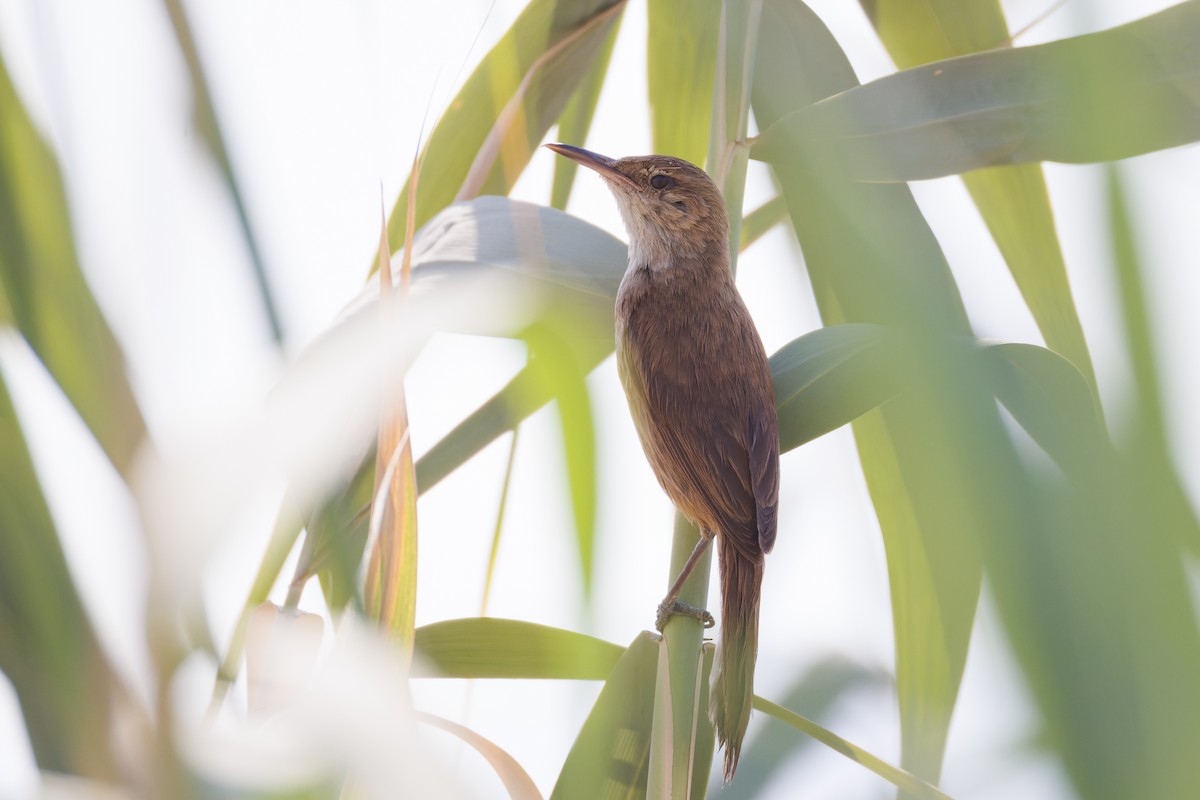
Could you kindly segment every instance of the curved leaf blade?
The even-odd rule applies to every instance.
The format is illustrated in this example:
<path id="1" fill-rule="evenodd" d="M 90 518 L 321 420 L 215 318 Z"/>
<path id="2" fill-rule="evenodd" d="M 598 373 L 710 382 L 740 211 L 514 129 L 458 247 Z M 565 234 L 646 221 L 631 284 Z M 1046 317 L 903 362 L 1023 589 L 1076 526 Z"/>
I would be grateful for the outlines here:
<path id="1" fill-rule="evenodd" d="M 904 347 L 896 332 L 886 327 L 864 323 L 852 323 L 825 327 L 794 340 L 771 356 L 770 363 L 774 382 L 782 452 L 786 452 L 850 422 L 894 396 L 903 388 L 907 375 Z"/>
<path id="2" fill-rule="evenodd" d="M 616 663 L 567 757 L 551 796 L 551 800 L 571 800 L 575 798 L 596 796 L 624 800 L 638 800 L 645 797 L 659 644 L 650 633 L 641 632 Z"/>
<path id="3" fill-rule="evenodd" d="M 1049 161 L 1087 163 L 1120 159 L 1200 140 L 1200 72 L 1195 61 L 1195 41 L 1200 38 L 1200 0 L 1189 0 L 1157 14 L 1105 31 L 1036 46 L 991 51 L 940 61 L 900 72 L 803 108 L 768 126 L 753 148 L 751 156 L 775 163 L 792 158 L 797 140 L 821 130 L 846 163 L 853 165 L 853 177 L 863 181 L 904 181 L 946 176 L 991 166 Z"/>
<path id="4" fill-rule="evenodd" d="M 532 779 L 516 759 L 489 739 L 464 726 L 441 717 L 424 712 L 415 712 L 416 719 L 452 734 L 470 746 L 484 758 L 496 773 L 512 800 L 542 800 L 542 796 L 536 787 Z"/>
<path id="5" fill-rule="evenodd" d="M 916 776 L 892 765 L 803 716 L 755 695 L 753 707 L 801 731 L 873 772 L 914 797 L 932 800 L 950 800 L 948 795 Z"/>
<path id="6" fill-rule="evenodd" d="M 723 786 L 715 779 L 709 783 L 709 795 L 721 791 L 721 800 L 750 800 L 761 795 L 765 787 L 784 766 L 814 743 L 813 738 L 793 729 L 783 728 L 775 721 L 762 726 L 756 736 L 747 743 L 740 761 L 736 780 Z M 803 672 L 788 691 L 781 704 L 784 708 L 793 708 L 811 719 L 818 720 L 824 717 L 846 696 L 862 688 L 885 685 L 890 682 L 890 676 L 869 670 L 838 657 L 829 657 Z"/>
<path id="7" fill-rule="evenodd" d="M 1094 397 L 1086 380 L 1073 364 L 1051 350 L 1028 344 L 1008 343 L 985 347 L 979 356 L 984 359 L 986 373 L 991 376 L 993 392 L 1027 433 L 1069 474 L 1091 468 L 1098 458 L 1112 458 L 1112 454 L 1103 421 L 1098 415 Z"/>

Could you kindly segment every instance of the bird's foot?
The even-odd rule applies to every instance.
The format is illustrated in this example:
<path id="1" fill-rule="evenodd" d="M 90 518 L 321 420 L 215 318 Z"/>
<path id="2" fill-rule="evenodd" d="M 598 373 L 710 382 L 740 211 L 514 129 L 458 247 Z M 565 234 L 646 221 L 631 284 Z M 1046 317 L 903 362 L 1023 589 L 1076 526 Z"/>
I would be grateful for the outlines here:
<path id="1" fill-rule="evenodd" d="M 671 616 L 677 615 L 691 617 L 700 620 L 705 628 L 712 628 L 715 624 L 715 618 L 706 610 L 678 600 L 665 601 L 658 606 L 655 625 L 660 634 L 664 629 Z"/>

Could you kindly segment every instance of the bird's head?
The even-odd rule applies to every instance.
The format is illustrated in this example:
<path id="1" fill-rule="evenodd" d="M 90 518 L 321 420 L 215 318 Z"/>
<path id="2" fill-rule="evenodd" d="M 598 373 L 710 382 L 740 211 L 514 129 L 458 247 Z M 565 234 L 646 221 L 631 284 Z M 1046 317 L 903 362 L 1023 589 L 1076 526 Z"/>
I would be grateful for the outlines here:
<path id="1" fill-rule="evenodd" d="M 546 144 L 547 148 L 597 172 L 605 180 L 615 197 L 630 238 L 630 263 L 642 262 L 651 267 L 681 258 L 695 259 L 710 254 L 723 257 L 727 252 L 728 224 L 724 202 L 719 189 L 702 169 L 682 159 L 659 155 L 638 156 L 615 159 L 567 144 Z"/>

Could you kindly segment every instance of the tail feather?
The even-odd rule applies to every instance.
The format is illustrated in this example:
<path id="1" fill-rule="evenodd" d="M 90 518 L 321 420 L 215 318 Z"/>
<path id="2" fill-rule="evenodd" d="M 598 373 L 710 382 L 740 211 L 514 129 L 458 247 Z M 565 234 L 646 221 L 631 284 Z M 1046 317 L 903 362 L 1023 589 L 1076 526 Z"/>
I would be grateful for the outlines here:
<path id="1" fill-rule="evenodd" d="M 723 776 L 726 783 L 732 780 L 738 761 L 743 738 L 748 724 L 753 694 L 753 676 L 757 652 L 759 608 L 763 570 L 762 555 L 755 559 L 743 554 L 724 536 L 719 535 L 720 557 L 720 583 L 722 599 L 721 627 L 711 687 L 709 712 L 716 729 L 718 741 L 725 751 Z"/>

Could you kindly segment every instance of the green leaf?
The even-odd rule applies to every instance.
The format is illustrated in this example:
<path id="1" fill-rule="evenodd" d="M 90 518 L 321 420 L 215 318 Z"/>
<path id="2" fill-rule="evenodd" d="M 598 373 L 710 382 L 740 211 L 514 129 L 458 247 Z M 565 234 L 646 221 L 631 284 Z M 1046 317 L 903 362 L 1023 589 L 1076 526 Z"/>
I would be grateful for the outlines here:
<path id="1" fill-rule="evenodd" d="M 740 761 L 736 780 L 724 786 L 715 778 L 709 785 L 709 794 L 715 797 L 718 790 L 721 800 L 750 800 L 761 795 L 765 787 L 783 767 L 809 748 L 817 740 L 771 718 L 759 730 L 758 734 L 748 741 Z M 889 681 L 881 672 L 868 670 L 838 657 L 830 657 L 805 670 L 794 683 L 783 699 L 782 706 L 798 710 L 810 719 L 820 719 L 829 713 L 843 697 L 865 687 L 885 686 Z"/>
<path id="2" fill-rule="evenodd" d="M 1076 311 L 1040 165 L 1031 164 L 985 169 L 962 175 L 964 182 L 998 246 L 1048 346 L 1065 356 L 1081 370 L 1098 399 L 1094 370 Z M 1008 40 L 1007 27 L 998 0 L 926 0 L 916 3 L 905 0 L 864 0 L 863 4 L 888 51 L 901 69 L 994 48 Z"/>
<path id="3" fill-rule="evenodd" d="M 912 363 L 907 377 L 912 390 L 854 422 L 855 439 L 887 554 L 896 644 L 897 683 L 904 762 L 927 778 L 936 778 L 966 656 L 981 577 L 975 522 L 985 516 L 971 502 L 975 497 L 968 467 L 948 426 L 969 414 L 994 436 L 1000 425 L 994 409 L 989 413 L 952 369 L 965 357 L 950 345 L 968 332 L 965 311 L 943 255 L 905 184 L 867 184 L 856 179 L 842 151 L 830 146 L 827 130 L 813 129 L 799 142 L 788 142 L 787 158 L 773 162 L 826 326 L 847 322 L 867 322 L 895 327 L 911 338 Z M 781 119 L 820 100 L 853 89 L 857 81 L 843 52 L 816 15 L 800 3 L 765 0 L 755 73 L 754 110 L 760 128 L 769 129 Z"/>
<path id="4" fill-rule="evenodd" d="M 882 326 L 859 323 L 824 327 L 794 340 L 774 354 L 770 360 L 774 382 L 782 452 L 790 450 L 850 422 L 889 399 L 902 389 L 906 380 L 905 350 L 895 331 Z"/>
<path id="5" fill-rule="evenodd" d="M 1030 47 L 1002 49 L 940 61 L 900 72 L 799 110 L 765 125 L 752 156 L 775 163 L 795 156 L 797 141 L 819 130 L 860 181 L 899 181 L 939 177 L 991 166 L 1049 161 L 1081 163 L 1115 160 L 1200 140 L 1200 71 L 1196 68 L 1194 43 L 1200 38 L 1200 0 L 1189 0 L 1157 14 L 1106 31 Z"/>
<path id="6" fill-rule="evenodd" d="M 582 634 L 528 622 L 495 618 L 481 617 L 444 621 L 420 627 L 416 631 L 416 650 L 420 655 L 414 663 L 414 677 L 550 679 L 601 680 L 608 678 L 624 651 L 620 646 Z"/>
<path id="7" fill-rule="evenodd" d="M 135 452 L 146 434 L 144 422 L 125 373 L 124 358 L 81 273 L 72 238 L 69 213 L 60 172 L 53 155 L 32 124 L 0 60 L 0 214 L 0 317 L 12 321 L 54 378 L 119 472 L 127 475 Z"/>
<path id="8" fill-rule="evenodd" d="M 92 629 L 73 582 L 3 377 L 0 376 L 0 519 L 0 670 L 13 683 L 35 758 L 41 769 L 115 781 L 120 773 L 110 734 L 116 703 L 121 699 L 118 683 Z M 123 710 L 140 716 L 129 703 Z"/>
<path id="9" fill-rule="evenodd" d="M 1106 430 L 1096 410 L 1095 400 L 1085 379 L 1073 364 L 1050 350 L 1027 344 L 1002 344 L 987 347 L 980 354 L 992 379 L 993 392 L 1027 433 L 1070 475 L 1081 468 L 1086 469 L 1098 459 L 1112 456 Z"/>
<path id="10" fill-rule="evenodd" d="M 913 797 L 935 800 L 950 800 L 947 795 L 918 777 L 887 763 L 863 749 L 806 718 L 768 700 L 755 696 L 753 707 L 801 731 L 882 777 L 891 783 L 907 792 Z"/>
<path id="11" fill-rule="evenodd" d="M 1108 192 L 1113 248 L 1123 317 L 1134 378 L 1136 405 L 1134 440 L 1135 455 L 1141 462 L 1136 470 L 1146 496 L 1154 496 L 1154 506 L 1162 512 L 1171 528 L 1179 531 L 1192 552 L 1200 552 L 1200 526 L 1187 492 L 1173 463 L 1160 388 L 1159 370 L 1156 361 L 1150 311 L 1146 301 L 1142 267 L 1124 192 L 1118 171 L 1111 165 L 1108 169 Z"/>
<path id="12" fill-rule="evenodd" d="M 457 198 L 468 199 L 481 195 L 504 195 L 511 189 L 549 128 L 561 117 L 571 97 L 592 68 L 625 5 L 625 0 L 533 0 L 472 74 L 436 125 L 423 155 L 421 180 L 417 190 L 415 223 L 418 228 Z M 389 240 L 393 251 L 403 243 L 409 190 L 406 183 L 389 218 Z"/>
<path id="13" fill-rule="evenodd" d="M 613 668 L 594 706 L 569 753 L 551 795 L 551 800 L 572 800 L 584 797 L 602 797 L 614 800 L 638 800 L 645 797 L 654 691 L 659 648 L 651 634 L 644 632 L 637 636 Z"/>
<path id="14" fill-rule="evenodd" d="M 708 149 L 717 53 L 717 43 L 721 4 L 716 0 L 651 0 L 648 5 L 647 54 L 647 84 L 650 107 L 653 151 L 682 158 L 695 164 L 703 164 Z"/>
<path id="15" fill-rule="evenodd" d="M 567 105 L 558 123 L 558 137 L 560 141 L 583 146 L 592 122 L 620 26 L 619 18 L 611 31 L 594 65 Z M 555 158 L 550 207 L 565 210 L 579 165 L 570 159 Z"/>

